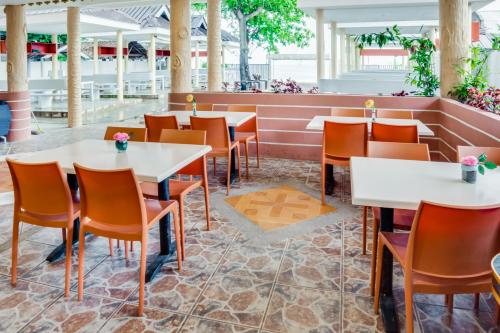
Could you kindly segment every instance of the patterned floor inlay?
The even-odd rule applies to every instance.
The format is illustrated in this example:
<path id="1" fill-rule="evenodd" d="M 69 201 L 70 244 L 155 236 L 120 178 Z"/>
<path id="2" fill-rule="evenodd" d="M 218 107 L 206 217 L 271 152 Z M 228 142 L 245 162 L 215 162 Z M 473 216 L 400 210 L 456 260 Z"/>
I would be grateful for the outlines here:
<path id="1" fill-rule="evenodd" d="M 281 228 L 307 220 L 315 218 L 322 215 L 334 212 L 335 208 L 328 205 L 322 205 L 320 201 L 298 190 L 284 184 L 283 186 L 236 196 L 232 196 L 226 199 L 226 202 L 232 206 L 249 220 L 256 224 L 265 231 L 273 230 L 277 228 Z"/>

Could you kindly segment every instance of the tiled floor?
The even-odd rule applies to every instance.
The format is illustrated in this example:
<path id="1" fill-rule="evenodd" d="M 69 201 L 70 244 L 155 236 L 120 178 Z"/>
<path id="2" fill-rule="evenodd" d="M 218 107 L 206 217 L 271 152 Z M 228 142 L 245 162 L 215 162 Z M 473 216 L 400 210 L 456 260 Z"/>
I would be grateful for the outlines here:
<path id="1" fill-rule="evenodd" d="M 212 206 L 212 231 L 206 231 L 202 191 L 188 197 L 186 211 L 186 259 L 181 273 L 174 264 L 165 265 L 153 282 L 147 285 L 144 317 L 136 318 L 138 275 L 138 245 L 127 261 L 123 255 L 123 247 L 110 258 L 106 239 L 87 237 L 87 251 L 84 302 L 76 301 L 76 259 L 72 271 L 72 296 L 66 300 L 63 295 L 63 261 L 49 264 L 43 259 L 60 240 L 60 230 L 44 230 L 27 225 L 23 228 L 18 271 L 20 276 L 16 287 L 11 287 L 9 279 L 12 206 L 0 206 L 0 332 L 260 332 L 264 333 L 279 332 L 382 332 L 381 320 L 372 312 L 373 299 L 369 295 L 370 255 L 361 255 L 361 209 L 358 214 L 308 233 L 261 247 L 250 246 L 236 224 Z M 472 295 L 457 295 L 453 315 L 447 312 L 442 296 L 416 295 L 414 315 L 416 332 L 500 332 L 493 324 L 494 302 L 490 295 L 482 294 L 479 311 L 473 311 Z M 259 184 L 278 184 L 292 178 L 319 195 L 319 165 L 311 162 L 269 159 L 262 159 L 260 169 L 252 168 L 250 180 L 243 179 L 235 188 Z M 13 152 L 32 151 L 90 137 L 101 137 L 103 126 L 73 130 L 59 130 L 39 136 L 27 143 L 14 145 Z M 336 187 L 335 198 L 349 203 L 349 177 L 339 172 L 334 176 L 340 184 Z M 400 322 L 404 323 L 401 270 L 395 269 L 395 290 Z M 210 192 L 225 193 L 224 187 L 209 169 Z M 159 244 L 156 228 L 151 231 L 149 253 L 157 252 Z M 220 177 L 225 170 L 224 161 L 220 161 Z"/>

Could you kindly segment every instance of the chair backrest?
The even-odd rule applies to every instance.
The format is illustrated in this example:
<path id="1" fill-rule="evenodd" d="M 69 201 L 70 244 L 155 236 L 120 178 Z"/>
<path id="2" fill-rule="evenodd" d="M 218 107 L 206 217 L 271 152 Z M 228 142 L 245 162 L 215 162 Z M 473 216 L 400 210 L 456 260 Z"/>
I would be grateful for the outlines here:
<path id="1" fill-rule="evenodd" d="M 196 110 L 199 111 L 213 111 L 213 104 L 203 103 L 197 103 L 196 106 Z M 190 111 L 194 108 L 192 108 L 192 103 L 189 103 L 185 105 L 185 109 L 186 111 Z"/>
<path id="2" fill-rule="evenodd" d="M 147 130 L 147 138 L 149 142 L 158 142 L 163 129 L 179 129 L 176 116 L 174 115 L 150 115 L 144 114 L 145 125 Z"/>
<path id="3" fill-rule="evenodd" d="M 117 227 L 146 227 L 147 220 L 145 206 L 143 196 L 134 173 L 132 169 L 110 170 L 97 170 L 84 167 L 75 163 L 75 168 L 80 188 L 81 215 L 82 219 L 87 218 L 100 223 L 104 229 L 112 230 Z"/>
<path id="4" fill-rule="evenodd" d="M 409 110 L 402 110 L 382 109 L 377 109 L 377 117 L 380 118 L 404 119 L 413 119 L 413 112 Z"/>
<path id="5" fill-rule="evenodd" d="M 255 133 L 257 136 L 258 130 L 258 123 L 257 116 L 248 121 L 241 125 L 236 128 L 235 129 L 236 132 Z M 257 111 L 257 105 L 228 105 L 227 110 L 227 111 L 232 112 L 251 112 L 256 113 Z"/>
<path id="6" fill-rule="evenodd" d="M 24 163 L 8 159 L 7 160 L 13 183 L 16 209 L 22 209 L 28 212 L 47 215 L 70 214 L 73 210 L 71 193 L 64 175 L 57 162 L 41 163 Z"/>
<path id="7" fill-rule="evenodd" d="M 412 143 L 386 142 L 368 141 L 368 150 L 367 157 L 385 158 L 394 159 L 413 160 L 430 161 L 430 156 L 428 146 L 428 144 Z"/>
<path id="8" fill-rule="evenodd" d="M 105 133 L 104 138 L 104 140 L 113 140 L 113 135 L 118 132 L 121 132 L 129 134 L 129 141 L 146 142 L 147 140 L 147 130 L 146 128 L 136 127 L 122 127 L 108 126 Z"/>
<path id="9" fill-rule="evenodd" d="M 417 125 L 396 125 L 384 124 L 377 122 L 372 123 L 371 134 L 371 140 L 375 141 L 394 142 L 419 143 L 419 139 Z"/>
<path id="10" fill-rule="evenodd" d="M 332 116 L 351 117 L 365 117 L 365 110 L 361 108 L 344 108 L 334 107 L 332 108 L 331 109 L 331 114 Z"/>
<path id="11" fill-rule="evenodd" d="M 490 262 L 493 257 L 500 249 L 500 205 L 485 207 L 463 207 L 443 206 L 433 203 L 421 202 L 413 223 L 408 244 L 407 260 L 409 265 L 407 269 L 430 276 L 464 278 L 468 277 L 489 276 L 491 272 Z"/>
<path id="12" fill-rule="evenodd" d="M 161 134 L 159 142 L 166 143 L 184 144 L 201 145 L 206 145 L 206 131 L 198 130 L 180 130 L 164 129 Z M 191 163 L 187 166 L 178 171 L 177 173 L 183 175 L 204 175 L 206 168 L 205 154 L 203 157 L 196 160 Z"/>
<path id="13" fill-rule="evenodd" d="M 483 147 L 463 146 L 457 146 L 457 162 L 460 162 L 462 158 L 472 155 L 477 157 L 483 153 L 487 155 L 487 159 L 500 166 L 500 147 Z"/>
<path id="14" fill-rule="evenodd" d="M 196 130 L 206 131 L 206 144 L 210 145 L 214 149 L 220 148 L 224 148 L 228 149 L 230 145 L 230 141 L 229 132 L 227 124 L 225 117 L 207 118 L 198 117 L 190 116 L 191 129 Z"/>
<path id="15" fill-rule="evenodd" d="M 366 156 L 368 136 L 368 128 L 366 122 L 356 123 L 341 123 L 325 121 L 324 123 L 323 142 L 323 154 L 329 155 L 332 157 L 342 158 L 347 159 L 353 156 Z"/>

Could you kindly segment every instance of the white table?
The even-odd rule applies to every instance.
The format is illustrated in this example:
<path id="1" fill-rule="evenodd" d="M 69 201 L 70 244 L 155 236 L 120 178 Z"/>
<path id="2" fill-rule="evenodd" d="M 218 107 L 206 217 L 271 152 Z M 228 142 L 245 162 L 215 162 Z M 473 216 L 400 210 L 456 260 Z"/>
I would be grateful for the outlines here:
<path id="1" fill-rule="evenodd" d="M 324 122 L 327 121 L 343 123 L 351 123 L 368 122 L 368 130 L 371 134 L 371 118 L 355 117 L 328 116 L 327 116 L 315 116 L 308 124 L 305 129 L 312 130 L 318 130 L 322 131 L 324 126 Z M 403 119 L 381 118 L 377 118 L 376 122 L 383 124 L 398 125 L 417 125 L 418 134 L 421 136 L 434 136 L 434 132 L 419 120 L 411 119 Z"/>
<path id="2" fill-rule="evenodd" d="M 196 114 L 197 117 L 206 118 L 210 118 L 225 117 L 227 124 L 229 128 L 241 126 L 241 125 L 257 116 L 254 112 L 241 112 L 219 111 L 197 111 Z M 166 114 L 175 115 L 179 125 L 190 125 L 190 118 L 192 115 L 192 111 L 170 111 Z"/>
<path id="3" fill-rule="evenodd" d="M 78 186 L 73 163 L 78 163 L 86 167 L 107 170 L 113 169 L 132 168 L 140 181 L 157 182 L 160 200 L 169 200 L 169 177 L 173 175 L 179 170 L 211 151 L 211 146 L 139 142 L 129 142 L 127 151 L 119 154 L 116 150 L 114 141 L 98 140 L 85 140 L 57 148 L 33 153 L 16 159 L 23 162 L 42 162 L 57 161 L 65 173 L 67 173 L 68 183 L 73 190 L 77 190 Z M 154 275 L 165 262 L 169 261 L 175 252 L 175 244 L 171 243 L 170 226 L 170 217 L 168 215 L 159 221 L 161 250 L 158 256 L 149 264 L 146 275 L 147 282 L 151 280 Z M 65 244 L 60 244 L 49 256 L 46 260 L 53 261 L 64 253 Z M 78 221 L 76 221 L 73 243 L 78 242 Z"/>
<path id="4" fill-rule="evenodd" d="M 393 232 L 393 221 L 394 209 L 417 209 L 422 200 L 452 205 L 469 206 L 480 206 L 500 203 L 500 169 L 486 170 L 485 175 L 478 175 L 476 184 L 469 184 L 461 180 L 461 166 L 457 163 L 433 162 L 357 157 L 352 157 L 350 163 L 352 203 L 358 205 L 377 207 L 381 207 L 381 231 Z M 394 301 L 392 297 L 392 281 L 393 255 L 388 251 L 384 249 L 382 269 L 381 298 L 380 305 L 386 331 L 390 332 L 397 331 L 397 325 Z"/>

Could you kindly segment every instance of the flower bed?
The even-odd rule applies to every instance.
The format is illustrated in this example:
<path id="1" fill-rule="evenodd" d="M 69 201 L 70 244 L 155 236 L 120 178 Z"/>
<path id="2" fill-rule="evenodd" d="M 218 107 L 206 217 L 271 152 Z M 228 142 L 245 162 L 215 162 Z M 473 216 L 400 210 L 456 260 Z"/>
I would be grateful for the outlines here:
<path id="1" fill-rule="evenodd" d="M 490 87 L 483 92 L 482 92 L 475 88 L 469 88 L 467 91 L 467 97 L 465 101 L 465 104 L 478 108 L 485 111 L 500 115 L 500 89 L 498 88 Z"/>

